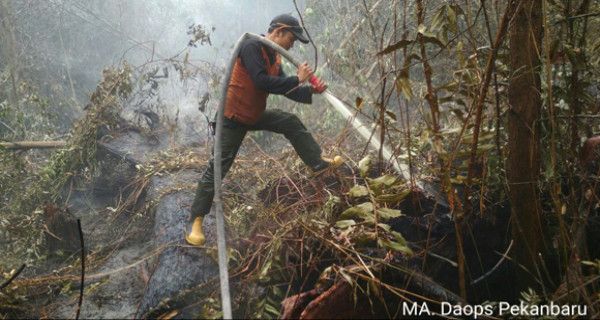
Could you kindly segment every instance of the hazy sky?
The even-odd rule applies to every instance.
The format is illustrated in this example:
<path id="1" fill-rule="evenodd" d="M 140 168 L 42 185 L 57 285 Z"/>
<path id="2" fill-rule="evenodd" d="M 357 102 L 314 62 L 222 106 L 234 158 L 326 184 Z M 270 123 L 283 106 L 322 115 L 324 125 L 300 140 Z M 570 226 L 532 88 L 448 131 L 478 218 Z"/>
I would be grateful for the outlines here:
<path id="1" fill-rule="evenodd" d="M 129 37 L 141 42 L 153 41 L 157 50 L 164 55 L 169 56 L 178 52 L 186 46 L 189 37 L 186 33 L 189 25 L 200 24 L 206 26 L 208 30 L 215 28 L 211 37 L 212 47 L 204 46 L 192 50 L 192 57 L 204 59 L 216 63 L 217 59 L 227 57 L 232 46 L 243 32 L 265 33 L 271 19 L 275 16 L 282 13 L 290 13 L 297 16 L 292 0 L 149 0 L 126 0 L 124 5 L 119 5 L 119 0 L 101 0 L 108 2 L 113 2 L 115 8 L 119 8 L 120 12 L 115 12 L 116 15 L 105 17 L 115 24 L 122 26 Z M 300 9 L 304 11 L 304 0 L 298 1 Z M 129 44 L 133 44 L 133 39 L 128 39 Z"/>
<path id="2" fill-rule="evenodd" d="M 48 74 L 56 74 L 68 69 L 74 81 L 74 87 L 81 99 L 85 101 L 85 95 L 92 91 L 101 77 L 101 70 L 112 65 L 117 65 L 124 59 L 135 65 L 144 64 L 154 55 L 154 60 L 171 57 L 185 49 L 191 36 L 186 33 L 192 24 L 205 26 L 211 33 L 211 44 L 189 49 L 190 61 L 199 65 L 201 59 L 221 69 L 229 59 L 233 45 L 244 32 L 265 33 L 272 18 L 281 13 L 297 14 L 292 0 L 15 0 L 9 1 L 19 38 L 23 40 L 22 54 L 36 53 L 37 57 L 31 61 L 43 68 L 48 67 Z M 298 0 L 298 5 L 303 13 L 305 0 Z M 293 52 L 299 56 L 301 52 L 296 48 Z"/>

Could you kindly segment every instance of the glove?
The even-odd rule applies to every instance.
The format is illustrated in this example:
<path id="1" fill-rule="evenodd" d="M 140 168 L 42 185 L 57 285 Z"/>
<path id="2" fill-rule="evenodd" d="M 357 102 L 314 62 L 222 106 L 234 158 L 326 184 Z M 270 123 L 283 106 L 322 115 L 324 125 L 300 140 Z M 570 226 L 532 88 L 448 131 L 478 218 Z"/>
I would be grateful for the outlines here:
<path id="1" fill-rule="evenodd" d="M 312 87 L 314 92 L 319 93 L 319 94 L 323 92 L 327 89 L 327 85 L 320 79 L 314 75 L 310 77 L 309 82 L 310 83 Z"/>

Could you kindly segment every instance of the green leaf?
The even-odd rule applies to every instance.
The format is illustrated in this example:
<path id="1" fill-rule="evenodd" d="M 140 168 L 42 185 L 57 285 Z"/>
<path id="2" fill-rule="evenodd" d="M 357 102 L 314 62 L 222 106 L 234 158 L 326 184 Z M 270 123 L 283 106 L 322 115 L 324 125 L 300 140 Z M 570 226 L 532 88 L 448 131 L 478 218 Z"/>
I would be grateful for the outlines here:
<path id="1" fill-rule="evenodd" d="M 466 182 L 467 178 L 466 176 L 460 174 L 455 177 L 451 177 L 450 179 L 451 183 L 456 184 L 464 184 Z"/>
<path id="2" fill-rule="evenodd" d="M 403 245 L 407 245 L 407 242 L 404 237 L 400 233 L 395 231 L 391 231 L 391 232 L 394 237 L 396 241 L 397 242 Z"/>
<path id="3" fill-rule="evenodd" d="M 369 202 L 365 202 L 365 203 L 360 204 L 355 207 L 359 208 L 364 211 L 368 213 L 372 213 L 374 209 L 373 203 Z"/>
<path id="4" fill-rule="evenodd" d="M 370 246 L 374 244 L 375 244 L 375 240 L 377 239 L 377 234 L 374 232 L 370 232 L 366 231 L 368 232 L 362 232 L 357 234 L 353 237 L 353 241 L 356 245 L 363 246 Z"/>
<path id="5" fill-rule="evenodd" d="M 453 7 L 451 6 L 447 6 L 447 7 L 448 27 L 451 32 L 456 33 L 457 33 L 458 28 L 457 21 L 457 15 Z"/>
<path id="6" fill-rule="evenodd" d="M 384 175 L 375 179 L 370 179 L 368 178 L 366 179 L 368 183 L 371 188 L 376 190 L 380 190 L 384 187 L 390 187 L 394 185 L 397 181 L 397 178 L 393 176 L 389 175 Z"/>
<path id="7" fill-rule="evenodd" d="M 421 34 L 423 38 L 424 42 L 434 44 L 442 48 L 445 48 L 445 44 L 440 40 L 433 34 L 432 33 L 424 32 L 425 33 L 421 33 Z"/>
<path id="8" fill-rule="evenodd" d="M 380 238 L 379 240 L 378 238 L 378 245 L 382 247 L 387 248 L 391 250 L 403 253 L 409 255 L 413 255 L 413 253 L 411 249 L 407 246 L 397 242 L 384 239 Z"/>
<path id="9" fill-rule="evenodd" d="M 400 210 L 387 208 L 381 208 L 377 210 L 380 219 L 387 220 L 398 217 L 402 216 L 402 214 Z"/>
<path id="10" fill-rule="evenodd" d="M 383 50 L 377 53 L 379 56 L 388 54 L 405 47 L 413 43 L 415 41 L 411 40 L 403 39 L 387 47 Z"/>
<path id="11" fill-rule="evenodd" d="M 260 273 L 259 274 L 259 279 L 264 280 L 268 280 L 267 274 L 269 273 L 272 264 L 272 260 L 270 258 L 263 266 Z"/>
<path id="12" fill-rule="evenodd" d="M 278 317 L 280 313 L 279 314 L 279 310 L 270 304 L 266 304 L 265 306 L 265 310 L 276 317 Z"/>
<path id="13" fill-rule="evenodd" d="M 377 226 L 383 229 L 388 232 L 392 231 L 391 230 L 391 227 L 387 224 L 383 223 L 378 223 Z"/>
<path id="14" fill-rule="evenodd" d="M 351 219 L 349 220 L 340 220 L 336 222 L 335 226 L 340 229 L 345 229 L 356 224 L 357 223 L 353 220 Z"/>
<path id="15" fill-rule="evenodd" d="M 389 204 L 393 203 L 397 203 L 405 199 L 410 193 L 410 189 L 404 189 L 400 191 L 399 192 L 386 194 L 382 194 L 376 197 L 375 199 L 378 203 Z"/>
<path id="16" fill-rule="evenodd" d="M 360 185 L 357 185 L 353 187 L 348 191 L 347 195 L 351 197 L 356 198 L 367 196 L 369 195 L 369 193 L 368 189 L 364 186 Z"/>
<path id="17" fill-rule="evenodd" d="M 344 211 L 340 216 L 341 219 L 349 219 L 353 218 L 368 219 L 372 218 L 373 208 L 373 204 L 370 202 L 365 202 L 365 203 L 355 206 L 349 208 Z"/>
<path id="18" fill-rule="evenodd" d="M 412 88 L 411 85 L 410 81 L 408 77 L 399 77 L 396 81 L 396 86 L 398 91 L 402 93 L 402 94 L 407 100 L 411 100 L 413 96 Z"/>
<path id="19" fill-rule="evenodd" d="M 454 80 L 444 85 L 437 88 L 437 90 L 445 90 L 451 92 L 455 92 L 458 87 L 458 82 L 454 81 Z"/>
<path id="20" fill-rule="evenodd" d="M 339 271 L 340 274 L 346 282 L 353 286 L 354 285 L 354 281 L 352 277 L 347 273 L 343 270 L 345 269 L 340 268 Z"/>
<path id="21" fill-rule="evenodd" d="M 446 10 L 446 6 L 442 6 L 434 16 L 431 21 L 431 29 L 434 30 L 439 30 L 445 23 L 444 15 Z"/>
<path id="22" fill-rule="evenodd" d="M 360 160 L 358 164 L 360 175 L 363 177 L 365 177 L 370 169 L 371 161 L 372 160 L 370 155 L 368 155 L 361 160 Z"/>
<path id="23" fill-rule="evenodd" d="M 462 41 L 458 41 L 458 42 L 455 48 L 456 55 L 458 59 L 460 68 L 465 68 L 466 66 L 466 59 L 464 55 L 464 44 Z"/>

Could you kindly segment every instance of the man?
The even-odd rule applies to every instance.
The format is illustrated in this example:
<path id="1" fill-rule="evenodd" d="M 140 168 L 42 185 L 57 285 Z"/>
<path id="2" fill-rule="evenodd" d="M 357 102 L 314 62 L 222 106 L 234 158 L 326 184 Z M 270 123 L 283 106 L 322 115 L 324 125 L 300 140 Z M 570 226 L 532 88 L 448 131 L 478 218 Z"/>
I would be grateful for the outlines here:
<path id="1" fill-rule="evenodd" d="M 247 132 L 255 130 L 265 130 L 283 134 L 290 142 L 304 163 L 317 173 L 332 165 L 341 162 L 341 158 L 336 156 L 335 161 L 322 158 L 320 147 L 299 119 L 293 114 L 279 110 L 265 110 L 268 94 L 281 94 L 295 101 L 308 104 L 312 103 L 312 93 L 322 93 L 327 87 L 320 79 L 313 76 L 313 72 L 306 62 L 300 65 L 295 76 L 286 76 L 282 70 L 280 55 L 255 39 L 247 39 L 241 45 L 240 52 L 234 65 L 227 93 L 222 136 L 222 171 L 223 178 L 232 165 L 241 144 Z M 195 198 L 191 208 L 192 232 L 185 237 L 189 244 L 200 246 L 205 240 L 202 228 L 203 217 L 210 212 L 214 195 L 214 159 L 211 159 L 207 169 L 198 184 Z M 296 18 L 286 14 L 275 17 L 271 22 L 266 38 L 276 43 L 287 50 L 292 48 L 296 40 L 306 44 L 308 42 Z M 310 79 L 311 85 L 304 85 Z"/>

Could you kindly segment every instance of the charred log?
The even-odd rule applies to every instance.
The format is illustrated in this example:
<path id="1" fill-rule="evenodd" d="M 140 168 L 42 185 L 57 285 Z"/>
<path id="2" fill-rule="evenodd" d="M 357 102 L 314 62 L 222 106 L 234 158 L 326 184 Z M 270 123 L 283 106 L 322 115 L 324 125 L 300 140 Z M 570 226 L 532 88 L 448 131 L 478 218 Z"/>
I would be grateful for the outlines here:
<path id="1" fill-rule="evenodd" d="M 164 195 L 154 210 L 154 225 L 153 234 L 155 246 L 161 253 L 151 271 L 145 292 L 137 312 L 138 317 L 146 316 L 150 311 L 154 315 L 158 312 L 154 309 L 167 310 L 173 306 L 184 306 L 194 304 L 196 296 L 192 295 L 180 295 L 180 293 L 188 291 L 210 281 L 218 274 L 216 264 L 206 252 L 206 248 L 196 248 L 185 244 L 183 236 L 189 221 L 189 212 L 181 205 L 191 202 L 192 194 L 182 191 Z M 160 191 L 170 186 L 182 182 L 175 179 L 166 179 L 154 178 L 148 197 L 158 198 Z M 186 175 L 179 175 L 184 179 L 193 181 L 199 176 L 191 171 L 185 171 Z M 209 224 L 214 223 L 214 219 L 206 217 L 205 227 L 207 231 L 215 228 Z M 214 242 L 214 234 L 208 232 L 207 237 L 208 244 Z"/>
<path id="2" fill-rule="evenodd" d="M 52 254 L 63 253 L 73 253 L 80 250 L 79 243 L 79 237 L 76 218 L 71 215 L 68 210 L 64 210 L 51 203 L 46 203 L 43 208 L 45 221 L 44 228 L 45 241 L 48 252 Z"/>

